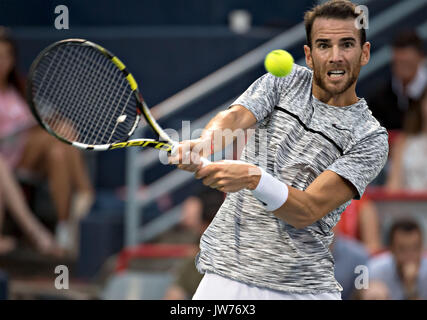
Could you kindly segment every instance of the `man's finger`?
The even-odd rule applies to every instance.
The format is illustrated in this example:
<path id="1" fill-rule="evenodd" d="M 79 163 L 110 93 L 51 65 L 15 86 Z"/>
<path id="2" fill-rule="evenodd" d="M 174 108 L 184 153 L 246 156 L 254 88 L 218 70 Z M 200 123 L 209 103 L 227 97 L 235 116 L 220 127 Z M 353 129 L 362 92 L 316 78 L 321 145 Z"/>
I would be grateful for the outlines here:
<path id="1" fill-rule="evenodd" d="M 203 183 L 206 185 L 208 185 L 215 188 L 217 187 L 220 179 L 214 174 L 209 174 L 208 176 L 204 178 Z"/>
<path id="2" fill-rule="evenodd" d="M 217 170 L 216 166 L 212 165 L 208 165 L 203 167 L 201 163 L 200 166 L 201 168 L 196 172 L 195 177 L 196 179 L 200 179 L 204 178 L 210 174 L 216 172 Z"/>

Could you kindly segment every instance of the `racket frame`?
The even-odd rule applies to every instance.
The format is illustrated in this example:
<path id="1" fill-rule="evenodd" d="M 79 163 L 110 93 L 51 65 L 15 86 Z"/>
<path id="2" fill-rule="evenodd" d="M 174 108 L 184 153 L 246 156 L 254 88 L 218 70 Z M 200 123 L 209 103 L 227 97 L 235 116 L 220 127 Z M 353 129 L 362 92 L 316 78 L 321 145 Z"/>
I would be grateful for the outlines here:
<path id="1" fill-rule="evenodd" d="M 99 45 L 84 39 L 72 38 L 55 42 L 42 50 L 32 64 L 29 73 L 27 84 L 27 100 L 31 111 L 38 123 L 49 133 L 61 141 L 83 150 L 90 150 L 101 151 L 129 147 L 149 147 L 170 152 L 178 145 L 164 131 L 159 125 L 151 114 L 138 88 L 137 83 L 132 75 L 118 57 L 113 54 L 108 50 Z M 131 88 L 136 98 L 137 104 L 137 113 L 135 122 L 128 134 L 128 140 L 132 135 L 138 126 L 142 115 L 148 124 L 159 137 L 162 141 L 151 139 L 135 139 L 117 142 L 109 144 L 93 145 L 70 141 L 59 135 L 47 124 L 43 121 L 38 112 L 33 97 L 33 85 L 32 80 L 39 64 L 43 57 L 51 51 L 54 47 L 61 46 L 69 44 L 77 44 L 91 47 L 101 53 L 106 57 L 123 73 Z"/>

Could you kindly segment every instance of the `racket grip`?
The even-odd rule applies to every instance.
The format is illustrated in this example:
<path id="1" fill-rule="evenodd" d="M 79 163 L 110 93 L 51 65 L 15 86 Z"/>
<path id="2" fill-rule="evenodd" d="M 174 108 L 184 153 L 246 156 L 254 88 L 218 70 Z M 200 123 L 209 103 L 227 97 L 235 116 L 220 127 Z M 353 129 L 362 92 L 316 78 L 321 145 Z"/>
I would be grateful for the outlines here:
<path id="1" fill-rule="evenodd" d="M 202 164 L 202 168 L 212 163 L 211 162 L 211 161 L 204 157 L 201 157 L 200 160 Z"/>
<path id="2" fill-rule="evenodd" d="M 211 161 L 204 157 L 199 157 L 199 159 L 202 164 L 202 168 L 211 163 Z M 188 151 L 187 153 L 186 151 L 185 157 L 188 157 L 190 155 L 190 151 Z"/>

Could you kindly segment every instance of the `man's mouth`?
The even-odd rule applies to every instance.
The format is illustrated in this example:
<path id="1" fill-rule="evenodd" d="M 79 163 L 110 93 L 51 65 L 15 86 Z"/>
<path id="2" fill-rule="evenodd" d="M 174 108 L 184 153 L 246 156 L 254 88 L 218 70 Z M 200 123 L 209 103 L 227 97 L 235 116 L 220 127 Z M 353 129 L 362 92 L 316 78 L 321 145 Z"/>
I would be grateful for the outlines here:
<path id="1" fill-rule="evenodd" d="M 329 78 L 332 79 L 338 79 L 344 76 L 345 74 L 345 70 L 337 69 L 333 70 L 331 70 L 327 72 Z"/>

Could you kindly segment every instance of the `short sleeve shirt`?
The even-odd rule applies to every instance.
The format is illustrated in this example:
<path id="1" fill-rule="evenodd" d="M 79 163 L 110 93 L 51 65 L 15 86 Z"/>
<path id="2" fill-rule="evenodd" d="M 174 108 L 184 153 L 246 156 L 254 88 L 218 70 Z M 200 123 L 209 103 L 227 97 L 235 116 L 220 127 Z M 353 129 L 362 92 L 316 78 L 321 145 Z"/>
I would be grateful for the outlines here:
<path id="1" fill-rule="evenodd" d="M 349 181 L 357 191 L 356 199 L 360 198 L 368 184 L 375 178 L 386 162 L 388 151 L 388 133 L 372 115 L 364 99 L 359 99 L 357 103 L 343 107 L 331 106 L 316 99 L 312 94 L 312 70 L 295 64 L 291 74 L 280 79 L 267 73 L 255 81 L 232 105 L 242 105 L 254 114 L 257 120 L 257 128 L 242 152 L 241 160 L 258 165 L 285 184 L 304 191 L 324 170 L 331 170 Z M 341 287 L 334 277 L 334 261 L 329 249 L 333 236 L 332 230 L 350 201 L 335 209 L 311 225 L 301 229 L 296 229 L 266 210 L 247 188 L 235 193 L 229 193 L 213 221 L 201 238 L 200 249 L 196 262 L 199 272 L 209 271 L 241 282 L 275 290 L 298 293 L 319 293 L 341 291 Z"/>
<path id="2" fill-rule="evenodd" d="M 368 264 L 369 276 L 370 281 L 378 280 L 384 283 L 387 287 L 389 296 L 391 300 L 406 300 L 404 286 L 398 274 L 397 269 L 396 262 L 392 254 L 388 252 L 384 253 L 371 259 Z M 423 257 L 419 266 L 418 275 L 416 286 L 419 298 L 425 300 L 427 299 L 427 258 Z"/>

